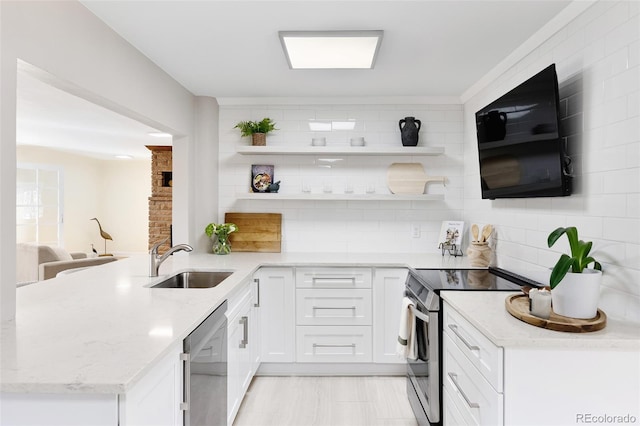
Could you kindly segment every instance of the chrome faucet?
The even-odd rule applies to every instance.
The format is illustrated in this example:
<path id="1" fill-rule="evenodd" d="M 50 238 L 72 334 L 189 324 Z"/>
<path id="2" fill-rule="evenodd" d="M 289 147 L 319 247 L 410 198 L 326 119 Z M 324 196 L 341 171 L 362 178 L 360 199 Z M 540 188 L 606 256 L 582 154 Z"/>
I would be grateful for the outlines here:
<path id="1" fill-rule="evenodd" d="M 194 249 L 190 245 L 186 244 L 179 244 L 170 248 L 167 252 L 165 252 L 162 256 L 158 255 L 158 248 L 170 238 L 169 237 L 155 244 L 149 252 L 150 258 L 149 277 L 158 277 L 158 271 L 160 266 L 169 256 L 178 251 L 183 251 L 190 252 Z"/>

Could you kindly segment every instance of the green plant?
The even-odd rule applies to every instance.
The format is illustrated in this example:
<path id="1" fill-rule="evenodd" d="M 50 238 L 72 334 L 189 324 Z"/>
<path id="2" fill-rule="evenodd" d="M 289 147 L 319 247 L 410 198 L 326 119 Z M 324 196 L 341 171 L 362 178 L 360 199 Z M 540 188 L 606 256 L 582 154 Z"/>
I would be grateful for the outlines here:
<path id="1" fill-rule="evenodd" d="M 275 123 L 269 118 L 265 118 L 259 122 L 253 121 L 242 121 L 236 124 L 234 128 L 238 128 L 241 132 L 241 136 L 250 136 L 256 133 L 268 133 L 274 130 L 279 130 L 275 128 Z"/>
<path id="2" fill-rule="evenodd" d="M 578 232 L 576 227 L 566 227 L 568 228 L 559 227 L 548 236 L 548 247 L 552 247 L 555 242 L 565 233 L 569 241 L 571 256 L 566 254 L 562 254 L 553 269 L 550 278 L 550 285 L 551 289 L 556 287 L 570 270 L 574 273 L 581 273 L 589 264 L 593 263 L 593 269 L 602 270 L 601 264 L 588 254 L 592 247 L 592 242 L 585 242 L 578 239 Z"/>
<path id="3" fill-rule="evenodd" d="M 237 224 L 229 223 L 217 224 L 215 223 L 211 223 L 206 226 L 205 231 L 206 235 L 211 238 L 214 234 L 219 238 L 226 238 L 229 234 L 238 230 Z"/>

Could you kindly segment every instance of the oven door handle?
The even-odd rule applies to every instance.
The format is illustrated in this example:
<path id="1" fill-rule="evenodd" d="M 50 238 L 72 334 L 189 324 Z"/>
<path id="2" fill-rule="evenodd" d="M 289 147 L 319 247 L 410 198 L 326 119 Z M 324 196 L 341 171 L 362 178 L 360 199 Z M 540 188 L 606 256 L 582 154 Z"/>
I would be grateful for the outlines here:
<path id="1" fill-rule="evenodd" d="M 414 305 L 409 305 L 409 307 L 412 313 L 419 319 L 428 324 L 429 322 L 429 317 L 417 309 L 416 309 Z"/>

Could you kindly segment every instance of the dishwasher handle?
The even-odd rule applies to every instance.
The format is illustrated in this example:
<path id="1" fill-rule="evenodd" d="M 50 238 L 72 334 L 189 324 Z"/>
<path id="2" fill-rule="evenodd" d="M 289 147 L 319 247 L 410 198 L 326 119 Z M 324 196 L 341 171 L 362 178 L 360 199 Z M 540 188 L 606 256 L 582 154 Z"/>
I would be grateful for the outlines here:
<path id="1" fill-rule="evenodd" d="M 189 353 L 180 353 L 180 360 L 183 362 L 184 366 L 183 372 L 184 380 L 183 401 L 180 404 L 179 408 L 183 411 L 189 411 L 190 399 L 191 377 L 190 358 L 191 358 Z"/>

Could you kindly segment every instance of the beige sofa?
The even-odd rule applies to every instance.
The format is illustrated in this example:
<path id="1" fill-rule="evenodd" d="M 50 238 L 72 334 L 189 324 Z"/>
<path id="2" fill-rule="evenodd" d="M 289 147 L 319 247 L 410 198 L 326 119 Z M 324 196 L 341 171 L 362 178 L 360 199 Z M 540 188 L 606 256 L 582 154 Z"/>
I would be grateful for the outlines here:
<path id="1" fill-rule="evenodd" d="M 17 284 L 22 285 L 55 277 L 59 273 L 70 269 L 83 268 L 108 263 L 116 260 L 113 256 L 95 257 L 87 257 L 87 254 L 79 252 L 74 253 L 70 253 L 61 248 L 30 243 L 18 243 L 16 257 L 17 262 L 16 266 Z"/>

